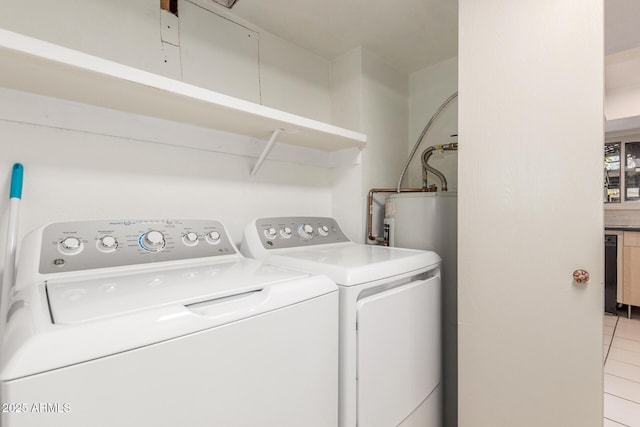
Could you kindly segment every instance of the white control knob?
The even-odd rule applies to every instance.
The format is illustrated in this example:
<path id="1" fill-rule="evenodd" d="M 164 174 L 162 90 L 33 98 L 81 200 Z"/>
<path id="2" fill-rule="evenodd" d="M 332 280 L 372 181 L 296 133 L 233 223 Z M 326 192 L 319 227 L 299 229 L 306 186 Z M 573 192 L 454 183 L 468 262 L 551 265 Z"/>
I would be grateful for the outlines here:
<path id="1" fill-rule="evenodd" d="M 323 236 L 327 236 L 329 231 L 329 228 L 325 225 L 321 225 L 323 226 L 318 227 L 318 233 Z"/>
<path id="2" fill-rule="evenodd" d="M 141 244 L 144 249 L 155 252 L 162 250 L 165 244 L 165 238 L 163 234 L 159 231 L 155 230 L 151 230 L 144 234 L 141 240 Z"/>
<path id="3" fill-rule="evenodd" d="M 292 232 L 291 228 L 287 227 L 284 227 L 284 228 L 280 230 L 280 233 L 283 238 L 287 239 L 291 237 L 292 236 Z"/>
<path id="4" fill-rule="evenodd" d="M 198 242 L 198 235 L 194 232 L 188 232 L 183 236 L 183 240 L 185 244 L 191 246 L 195 246 Z"/>
<path id="5" fill-rule="evenodd" d="M 208 242 L 213 244 L 217 244 L 220 242 L 221 236 L 219 232 L 215 231 L 210 231 L 206 236 Z"/>
<path id="6" fill-rule="evenodd" d="M 117 241 L 113 236 L 108 235 L 101 237 L 98 241 L 98 248 L 104 251 L 112 251 L 116 249 L 117 247 L 118 242 Z"/>
<path id="7" fill-rule="evenodd" d="M 81 240 L 75 237 L 65 237 L 60 243 L 60 248 L 63 253 L 72 254 L 79 253 L 82 249 L 82 244 Z"/>
<path id="8" fill-rule="evenodd" d="M 275 228 L 274 227 L 270 227 L 264 230 L 264 232 L 265 236 L 269 239 L 273 239 L 277 236 L 277 232 Z"/>
<path id="9" fill-rule="evenodd" d="M 307 224 L 302 225 L 302 224 L 298 226 L 298 233 L 300 237 L 306 240 L 311 239 L 313 236 L 313 228 L 311 225 Z"/>

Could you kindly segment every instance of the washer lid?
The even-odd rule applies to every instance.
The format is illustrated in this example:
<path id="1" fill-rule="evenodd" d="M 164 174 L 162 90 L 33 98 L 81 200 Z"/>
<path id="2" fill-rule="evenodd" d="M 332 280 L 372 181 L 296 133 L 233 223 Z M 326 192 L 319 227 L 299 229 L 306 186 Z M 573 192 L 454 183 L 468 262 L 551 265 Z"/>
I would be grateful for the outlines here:
<path id="1" fill-rule="evenodd" d="M 325 276 L 300 273 L 248 259 L 241 259 L 233 262 L 201 263 L 187 267 L 149 271 L 145 273 L 85 275 L 83 279 L 53 280 L 48 283 L 34 283 L 14 293 L 8 313 L 3 343 L 0 354 L 0 381 L 8 381 L 124 352 L 266 314 L 302 304 L 312 304 L 319 298 L 333 298 L 337 310 L 337 286 Z"/>
<path id="2" fill-rule="evenodd" d="M 185 306 L 260 290 L 271 284 L 308 276 L 309 275 L 247 259 L 234 259 L 230 261 L 215 263 L 211 262 L 205 265 L 149 271 L 130 274 L 110 275 L 78 279 L 52 279 L 47 282 L 46 287 L 51 314 L 54 324 L 76 324 L 171 304 L 180 304 Z"/>
<path id="3" fill-rule="evenodd" d="M 351 286 L 387 278 L 430 267 L 435 267 L 442 261 L 435 252 L 427 251 L 358 244 L 351 242 L 343 243 L 320 245 L 308 247 L 272 250 L 266 260 L 271 263 L 288 267 L 315 274 L 325 274 L 339 285 L 346 286 Z"/>

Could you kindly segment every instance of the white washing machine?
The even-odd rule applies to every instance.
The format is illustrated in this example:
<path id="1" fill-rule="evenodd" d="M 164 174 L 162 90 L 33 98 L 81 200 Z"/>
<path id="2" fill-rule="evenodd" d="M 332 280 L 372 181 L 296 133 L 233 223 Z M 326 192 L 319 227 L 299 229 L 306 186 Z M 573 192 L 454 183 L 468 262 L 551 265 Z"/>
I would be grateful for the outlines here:
<path id="1" fill-rule="evenodd" d="M 353 243 L 344 234 L 334 219 L 315 217 L 258 218 L 245 228 L 241 251 L 247 256 L 265 260 L 270 263 L 312 273 L 325 274 L 338 283 L 340 295 L 340 396 L 339 427 L 387 427 L 400 426 L 442 427 L 441 392 L 441 352 L 440 257 L 433 252 L 365 245 Z"/>
<path id="2" fill-rule="evenodd" d="M 31 233 L 23 242 L 16 284 L 6 316 L 8 320 L 2 342 L 1 371 L 2 427 L 174 426 L 274 426 L 336 426 L 338 417 L 338 294 L 336 285 L 326 277 L 301 273 L 242 257 L 231 242 L 223 225 L 215 220 L 161 220 L 157 221 L 97 221 L 53 223 Z"/>

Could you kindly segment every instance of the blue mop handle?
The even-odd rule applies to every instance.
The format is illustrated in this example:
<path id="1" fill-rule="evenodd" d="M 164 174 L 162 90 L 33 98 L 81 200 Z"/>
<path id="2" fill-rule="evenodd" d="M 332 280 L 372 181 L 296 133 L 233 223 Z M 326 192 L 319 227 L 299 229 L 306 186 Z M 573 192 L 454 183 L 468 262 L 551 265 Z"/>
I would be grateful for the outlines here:
<path id="1" fill-rule="evenodd" d="M 11 289 L 14 285 L 15 254 L 17 245 L 19 209 L 21 203 L 23 176 L 23 165 L 19 163 L 15 163 L 12 169 L 10 191 L 10 199 L 8 228 L 6 246 L 4 269 L 2 279 L 2 285 L 0 291 L 0 338 L 4 335 L 5 326 L 11 292 Z"/>
<path id="2" fill-rule="evenodd" d="M 23 179 L 23 165 L 19 163 L 14 163 L 12 170 L 10 192 L 10 198 L 14 198 L 21 199 L 22 195 Z"/>

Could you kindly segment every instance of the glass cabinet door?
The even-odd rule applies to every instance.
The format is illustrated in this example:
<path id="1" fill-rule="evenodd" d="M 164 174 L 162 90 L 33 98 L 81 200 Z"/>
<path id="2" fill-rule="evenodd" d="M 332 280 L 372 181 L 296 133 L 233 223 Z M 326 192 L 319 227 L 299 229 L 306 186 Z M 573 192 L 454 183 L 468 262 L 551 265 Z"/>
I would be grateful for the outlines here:
<path id="1" fill-rule="evenodd" d="M 640 142 L 626 142 L 625 147 L 625 201 L 633 201 L 640 200 Z"/>
<path id="2" fill-rule="evenodd" d="M 604 147 L 604 203 L 620 203 L 620 198 L 621 183 L 620 180 L 620 156 L 621 144 L 618 142 L 614 143 L 607 143 Z"/>

